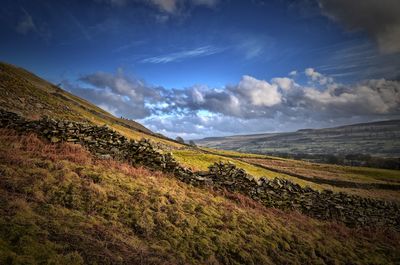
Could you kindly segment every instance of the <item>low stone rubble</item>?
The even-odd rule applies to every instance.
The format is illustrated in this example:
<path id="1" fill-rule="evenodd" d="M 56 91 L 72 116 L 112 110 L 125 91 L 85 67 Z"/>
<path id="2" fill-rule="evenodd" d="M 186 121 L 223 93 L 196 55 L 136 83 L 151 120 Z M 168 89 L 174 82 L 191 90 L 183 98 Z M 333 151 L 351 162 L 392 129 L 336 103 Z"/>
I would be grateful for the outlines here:
<path id="1" fill-rule="evenodd" d="M 9 128 L 21 132 L 33 132 L 45 138 L 54 143 L 63 142 L 69 142 L 83 145 L 91 152 L 100 158 L 107 159 L 111 158 L 126 161 L 136 166 L 140 165 L 145 166 L 153 170 L 158 170 L 172 174 L 183 182 L 197 186 L 207 186 L 217 190 L 226 190 L 232 192 L 236 192 L 246 195 L 268 207 L 273 207 L 285 210 L 296 210 L 312 217 L 324 220 L 335 220 L 343 222 L 349 226 L 378 225 L 392 226 L 400 230 L 400 205 L 396 203 L 351 195 L 344 193 L 337 193 L 327 190 L 320 192 L 307 187 L 306 188 L 285 179 L 279 178 L 270 179 L 266 178 L 257 179 L 247 173 L 233 164 L 220 162 L 210 166 L 208 171 L 198 172 L 193 172 L 189 169 L 180 166 L 170 153 L 164 153 L 154 147 L 149 140 L 143 139 L 139 141 L 130 140 L 106 126 L 95 126 L 89 123 L 81 123 L 69 121 L 63 121 L 46 118 L 36 121 L 28 121 L 13 113 L 0 110 L 0 128 Z"/>

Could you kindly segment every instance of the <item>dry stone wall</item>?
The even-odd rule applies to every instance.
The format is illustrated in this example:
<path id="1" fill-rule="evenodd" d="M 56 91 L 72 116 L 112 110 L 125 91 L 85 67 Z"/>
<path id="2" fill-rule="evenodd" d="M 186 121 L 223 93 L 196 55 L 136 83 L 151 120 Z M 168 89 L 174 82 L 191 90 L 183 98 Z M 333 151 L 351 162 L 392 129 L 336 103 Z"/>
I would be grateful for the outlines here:
<path id="1" fill-rule="evenodd" d="M 299 185 L 285 179 L 279 178 L 270 179 L 266 178 L 255 179 L 249 175 L 242 169 L 238 168 L 233 164 L 221 162 L 210 166 L 209 171 L 201 173 L 205 179 L 211 179 L 214 186 L 221 187 L 233 192 L 239 192 L 244 193 L 255 200 L 262 202 L 266 207 L 273 207 L 286 210 L 297 210 L 309 216 L 324 220 L 335 220 L 343 222 L 349 226 L 372 225 L 389 225 L 400 229 L 400 205 L 396 203 L 351 195 L 344 193 L 336 193 L 329 190 L 325 190 L 321 192 L 308 187 L 304 188 Z"/>
<path id="2" fill-rule="evenodd" d="M 194 172 L 179 165 L 170 153 L 165 154 L 158 150 L 147 140 L 136 141 L 128 139 L 106 126 L 95 126 L 91 124 L 56 120 L 47 118 L 36 121 L 28 121 L 13 113 L 0 110 L 0 127 L 14 129 L 20 132 L 34 132 L 54 143 L 63 142 L 68 142 L 81 144 L 98 157 L 106 159 L 113 158 L 128 162 L 135 166 L 142 165 L 154 170 L 158 170 L 172 174 L 182 181 L 197 186 L 207 186 L 219 190 L 227 190 L 231 192 L 236 192 L 246 195 L 268 207 L 273 207 L 285 210 L 296 210 L 312 217 L 324 220 L 335 220 L 343 222 L 349 226 L 374 225 L 391 226 L 400 230 L 400 205 L 396 203 L 350 195 L 343 193 L 336 193 L 326 190 L 321 192 L 308 188 L 304 188 L 285 179 L 277 178 L 272 179 L 264 178 L 257 179 L 231 163 L 216 163 L 210 166 L 208 171 L 200 172 Z"/>

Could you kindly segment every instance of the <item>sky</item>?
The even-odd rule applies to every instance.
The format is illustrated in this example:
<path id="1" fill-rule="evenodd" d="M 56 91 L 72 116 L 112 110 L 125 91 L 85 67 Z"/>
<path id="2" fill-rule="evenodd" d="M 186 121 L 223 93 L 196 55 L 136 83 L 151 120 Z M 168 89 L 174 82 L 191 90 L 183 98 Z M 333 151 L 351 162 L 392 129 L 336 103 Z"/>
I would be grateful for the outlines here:
<path id="1" fill-rule="evenodd" d="M 292 131 L 304 128 L 322 128 L 354 123 L 400 118 L 400 1 L 396 0 L 240 0 L 58 0 L 0 0 L 0 60 L 23 67 L 71 92 L 88 100 L 113 114 L 138 121 L 154 131 L 173 137 L 179 136 L 188 139 L 239 134 Z"/>

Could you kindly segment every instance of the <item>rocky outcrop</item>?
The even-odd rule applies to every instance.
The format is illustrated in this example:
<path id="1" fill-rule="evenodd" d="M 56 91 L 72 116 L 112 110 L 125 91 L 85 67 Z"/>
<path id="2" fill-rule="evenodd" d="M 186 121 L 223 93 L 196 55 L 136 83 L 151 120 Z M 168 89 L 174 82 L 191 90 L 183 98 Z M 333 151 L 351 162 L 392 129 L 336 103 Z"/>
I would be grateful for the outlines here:
<path id="1" fill-rule="evenodd" d="M 400 230 L 400 204 L 340 193 L 336 193 L 326 190 L 321 192 L 308 188 L 304 188 L 285 179 L 277 178 L 272 179 L 264 178 L 257 179 L 231 163 L 216 163 L 210 166 L 208 171 L 200 172 L 194 172 L 179 165 L 170 153 L 164 153 L 156 148 L 147 140 L 136 141 L 128 139 L 106 126 L 97 126 L 87 123 L 80 123 L 69 121 L 61 121 L 47 118 L 36 121 L 28 121 L 13 113 L 0 110 L 0 127 L 14 129 L 20 132 L 34 132 L 54 143 L 63 142 L 68 142 L 81 144 L 98 157 L 106 159 L 111 158 L 126 161 L 136 166 L 142 165 L 154 170 L 158 170 L 172 174 L 183 182 L 197 186 L 207 186 L 217 190 L 227 190 L 231 192 L 236 192 L 246 195 L 268 207 L 273 207 L 285 210 L 296 210 L 313 217 L 324 220 L 335 220 L 343 222 L 349 226 L 372 225 L 388 225 Z"/>

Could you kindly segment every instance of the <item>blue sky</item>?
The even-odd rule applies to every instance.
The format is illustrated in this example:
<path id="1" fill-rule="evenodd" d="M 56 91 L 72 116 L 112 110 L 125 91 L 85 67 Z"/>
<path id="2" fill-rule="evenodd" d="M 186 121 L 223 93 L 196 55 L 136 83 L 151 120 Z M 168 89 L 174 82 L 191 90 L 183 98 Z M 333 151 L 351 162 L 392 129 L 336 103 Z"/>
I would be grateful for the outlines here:
<path id="1" fill-rule="evenodd" d="M 1 0 L 0 25 L 0 60 L 21 66 L 85 98 L 117 115 L 138 120 L 153 130 L 175 137 L 179 135 L 189 139 L 206 136 L 295 130 L 300 128 L 333 126 L 355 122 L 399 118 L 400 40 L 400 4 L 394 0 L 367 0 L 362 3 L 354 0 L 274 0 L 270 1 L 208 0 L 117 0 L 47 1 Z"/>

